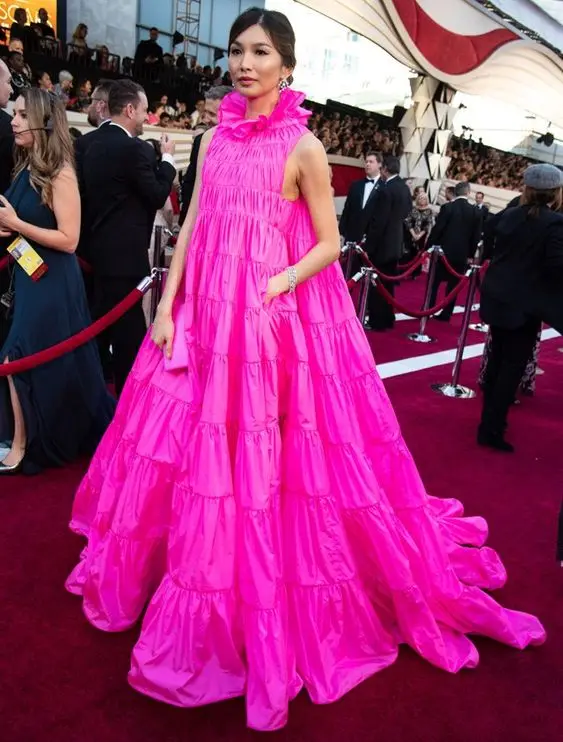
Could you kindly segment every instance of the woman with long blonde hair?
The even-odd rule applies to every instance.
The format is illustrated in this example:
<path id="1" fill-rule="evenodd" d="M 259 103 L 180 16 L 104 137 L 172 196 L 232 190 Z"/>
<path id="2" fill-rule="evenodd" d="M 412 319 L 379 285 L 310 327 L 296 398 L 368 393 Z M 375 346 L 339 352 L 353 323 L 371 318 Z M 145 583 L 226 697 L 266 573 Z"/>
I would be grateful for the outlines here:
<path id="1" fill-rule="evenodd" d="M 72 54 L 82 57 L 86 56 L 88 52 L 88 47 L 86 39 L 88 34 L 88 27 L 83 23 L 79 23 L 72 35 L 71 40 Z"/>
<path id="2" fill-rule="evenodd" d="M 52 94 L 36 88 L 25 90 L 15 102 L 12 125 L 16 148 L 16 162 L 13 181 L 5 196 L 0 198 L 0 237 L 4 238 L 0 257 L 14 240 L 19 239 L 18 251 L 33 251 L 44 272 L 36 281 L 16 262 L 11 264 L 10 289 L 0 299 L 9 323 L 8 335 L 0 351 L 0 361 L 8 362 L 35 354 L 60 342 L 80 331 L 90 323 L 82 276 L 75 256 L 80 230 L 80 199 L 74 165 L 73 147 L 63 104 Z M 113 401 L 106 391 L 96 346 L 90 343 L 58 359 L 24 373 L 0 379 L 0 439 L 9 442 L 0 458 L 0 475 L 22 470 L 32 474 L 45 466 L 63 464 L 94 445 L 109 422 L 113 411 Z"/>

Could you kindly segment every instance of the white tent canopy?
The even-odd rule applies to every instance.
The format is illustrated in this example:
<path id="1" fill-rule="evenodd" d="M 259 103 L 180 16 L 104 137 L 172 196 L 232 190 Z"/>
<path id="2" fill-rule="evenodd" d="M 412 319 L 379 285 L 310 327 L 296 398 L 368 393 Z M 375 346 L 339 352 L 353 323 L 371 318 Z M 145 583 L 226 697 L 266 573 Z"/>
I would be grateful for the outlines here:
<path id="1" fill-rule="evenodd" d="M 297 0 L 367 38 L 383 48 L 396 59 L 414 70 L 427 74 L 465 93 L 497 99 L 524 109 L 563 127 L 563 60 L 544 45 L 527 38 L 497 16 L 486 10 L 475 0 L 392 0 Z M 560 23 L 537 6 L 562 5 L 543 0 L 497 0 L 496 4 L 522 24 L 527 23 L 522 11 L 541 13 L 544 24 L 554 39 L 559 32 L 563 42 L 563 31 Z M 518 5 L 521 16 L 515 15 Z"/>

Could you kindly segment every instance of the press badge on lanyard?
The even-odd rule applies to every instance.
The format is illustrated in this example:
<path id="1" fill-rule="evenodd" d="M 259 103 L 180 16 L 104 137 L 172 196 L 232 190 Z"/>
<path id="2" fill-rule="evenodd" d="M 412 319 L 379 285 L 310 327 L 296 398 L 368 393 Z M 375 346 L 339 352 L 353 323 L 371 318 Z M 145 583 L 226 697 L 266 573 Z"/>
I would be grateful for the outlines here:
<path id="1" fill-rule="evenodd" d="M 23 237 L 19 236 L 7 247 L 7 250 L 14 259 L 33 281 L 39 280 L 47 271 L 48 267 L 40 256 L 36 251 Z"/>

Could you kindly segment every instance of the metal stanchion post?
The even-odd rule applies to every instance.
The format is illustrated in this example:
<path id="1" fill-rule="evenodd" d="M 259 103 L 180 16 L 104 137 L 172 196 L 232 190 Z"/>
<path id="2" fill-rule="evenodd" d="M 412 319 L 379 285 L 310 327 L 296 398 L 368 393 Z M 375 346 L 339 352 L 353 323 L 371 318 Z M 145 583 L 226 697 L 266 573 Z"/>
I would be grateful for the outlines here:
<path id="1" fill-rule="evenodd" d="M 152 289 L 150 311 L 150 322 L 154 322 L 158 306 L 162 293 L 163 275 L 165 271 L 165 255 L 163 235 L 163 229 L 160 225 L 155 228 L 155 233 L 153 259 L 153 265 L 154 281 Z"/>
<path id="2" fill-rule="evenodd" d="M 469 329 L 479 332 L 487 334 L 489 330 L 489 326 L 481 321 L 477 323 L 473 323 L 469 325 Z M 481 266 L 483 261 L 484 249 L 484 243 L 482 239 L 479 243 L 477 251 L 475 257 L 475 264 Z"/>
<path id="3" fill-rule="evenodd" d="M 465 305 L 463 321 L 458 343 L 457 351 L 452 372 L 452 381 L 449 383 L 435 384 L 431 385 L 433 390 L 447 397 L 468 399 L 476 397 L 476 393 L 472 389 L 460 385 L 459 381 L 462 362 L 469 326 L 470 318 L 480 270 L 479 266 L 471 266 L 468 272 L 470 279 L 468 291 Z"/>
<path id="4" fill-rule="evenodd" d="M 430 309 L 430 300 L 437 268 L 438 261 L 443 253 L 439 246 L 433 246 L 428 250 L 431 254 L 426 289 L 425 297 L 423 305 L 423 311 Z M 421 318 L 419 330 L 417 333 L 411 333 L 407 335 L 408 339 L 414 342 L 421 343 L 428 343 L 435 342 L 435 339 L 426 334 L 426 328 L 429 317 Z"/>
<path id="5" fill-rule="evenodd" d="M 355 243 L 351 242 L 346 242 L 342 249 L 342 253 L 344 257 L 343 271 L 347 282 L 352 276 L 353 264 L 353 260 L 355 252 Z"/>
<path id="6" fill-rule="evenodd" d="M 357 315 L 363 327 L 364 324 L 367 310 L 368 295 L 373 276 L 375 275 L 373 269 L 362 267 L 361 272 L 362 276 L 360 288 L 360 293 L 358 301 L 358 306 Z"/>

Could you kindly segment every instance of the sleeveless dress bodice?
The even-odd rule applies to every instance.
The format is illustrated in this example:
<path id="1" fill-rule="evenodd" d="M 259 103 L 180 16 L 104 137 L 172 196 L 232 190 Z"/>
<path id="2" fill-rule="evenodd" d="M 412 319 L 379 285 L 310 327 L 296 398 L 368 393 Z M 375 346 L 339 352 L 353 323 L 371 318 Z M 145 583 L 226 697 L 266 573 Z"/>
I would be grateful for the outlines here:
<path id="1" fill-rule="evenodd" d="M 477 665 L 478 653 L 466 633 L 482 633 L 518 647 L 543 641 L 545 631 L 534 617 L 502 608 L 480 588 L 500 587 L 506 575 L 494 551 L 483 547 L 487 525 L 479 518 L 464 518 L 460 502 L 428 497 L 404 442 L 338 263 L 264 306 L 267 279 L 299 261 L 317 242 L 305 200 L 287 201 L 282 194 L 286 160 L 306 130 L 302 95 L 287 89 L 270 117 L 246 118 L 246 100 L 236 92 L 226 97 L 203 167 L 198 216 L 187 253 L 185 279 L 174 308 L 175 338 L 170 362 L 147 338 L 122 394 L 115 417 L 76 496 L 71 527 L 89 541 L 66 585 L 70 591 L 82 595 L 87 620 L 105 631 L 128 630 L 148 605 L 128 680 L 139 691 L 177 706 L 193 706 L 245 695 L 249 727 L 274 731 L 286 723 L 289 702 L 304 685 L 315 703 L 330 703 L 394 660 L 403 641 L 435 665 L 452 672 Z"/>

